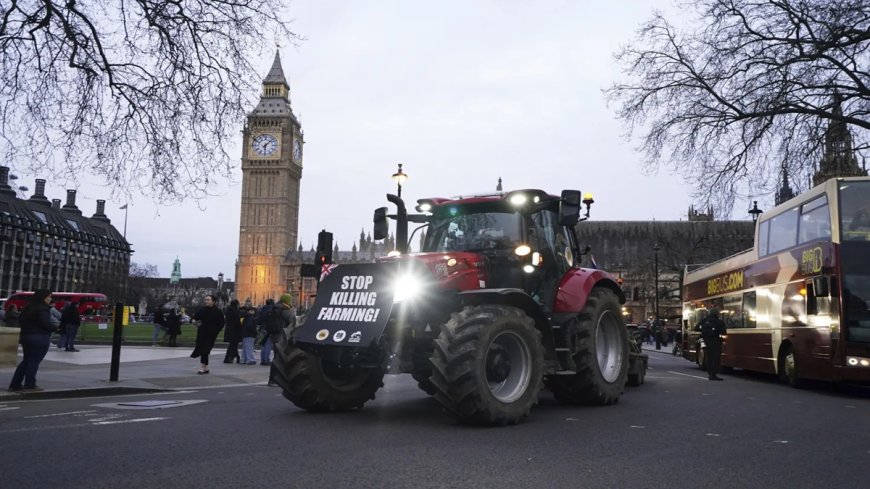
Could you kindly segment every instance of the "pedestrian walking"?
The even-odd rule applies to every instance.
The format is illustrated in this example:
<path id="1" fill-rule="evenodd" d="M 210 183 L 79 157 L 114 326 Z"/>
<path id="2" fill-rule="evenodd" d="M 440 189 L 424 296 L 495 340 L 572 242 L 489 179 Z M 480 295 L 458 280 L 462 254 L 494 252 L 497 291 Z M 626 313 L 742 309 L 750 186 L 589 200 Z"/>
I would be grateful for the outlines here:
<path id="1" fill-rule="evenodd" d="M 19 327 L 19 322 L 20 312 L 17 307 L 13 304 L 11 304 L 6 311 L 4 320 L 7 327 L 15 328 Z"/>
<path id="2" fill-rule="evenodd" d="M 72 301 L 65 306 L 61 314 L 60 328 L 64 332 L 61 337 L 58 347 L 66 351 L 73 352 L 77 352 L 81 350 L 75 349 L 75 339 L 79 328 L 81 324 L 81 317 L 79 313 L 78 301 Z"/>
<path id="3" fill-rule="evenodd" d="M 161 307 L 155 313 L 154 317 L 154 321 L 152 335 L 152 347 L 158 347 L 158 339 L 161 333 L 167 329 L 166 322 L 166 316 Z"/>
<path id="4" fill-rule="evenodd" d="M 242 321 L 242 356 L 241 360 L 244 365 L 256 365 L 256 360 L 254 354 L 254 346 L 257 334 L 256 314 L 256 310 L 253 306 L 244 308 L 244 317 Z"/>
<path id="5" fill-rule="evenodd" d="M 46 355 L 51 344 L 51 335 L 57 326 L 52 324 L 50 310 L 51 291 L 44 289 L 38 289 L 30 297 L 19 318 L 19 326 L 21 330 L 19 340 L 23 350 L 23 358 L 16 368 L 10 383 L 9 390 L 16 392 L 32 392 L 44 390 L 36 384 L 36 376 L 39 365 Z"/>
<path id="6" fill-rule="evenodd" d="M 181 334 L 181 316 L 175 308 L 172 308 L 168 313 L 165 320 L 165 325 L 167 329 L 168 343 L 169 347 L 177 347 L 177 336 Z"/>
<path id="7" fill-rule="evenodd" d="M 55 329 L 53 331 L 59 334 L 56 345 L 59 351 L 65 348 L 61 345 L 66 343 L 66 332 L 61 323 L 62 314 L 61 311 L 56 308 L 53 299 L 49 303 L 50 309 L 49 307 L 50 320 Z"/>
<path id="8" fill-rule="evenodd" d="M 721 348 L 722 342 L 721 335 L 726 334 L 726 328 L 725 324 L 720 317 L 719 310 L 715 308 L 710 308 L 708 315 L 694 329 L 700 332 L 706 348 L 705 360 L 709 380 L 718 381 L 724 380 L 718 376 L 721 360 Z"/>
<path id="9" fill-rule="evenodd" d="M 241 333 L 242 326 L 238 300 L 233 299 L 224 314 L 225 318 L 225 327 L 223 340 L 227 343 L 227 348 L 224 360 L 224 363 L 239 363 L 240 359 L 238 346 L 242 338 Z"/>
<path id="10" fill-rule="evenodd" d="M 285 294 L 280 297 L 278 304 L 274 305 L 277 313 L 277 321 L 273 322 L 269 331 L 270 349 L 276 349 L 281 339 L 282 332 L 288 327 L 294 329 L 296 325 L 296 317 L 292 303 L 292 295 Z M 270 372 L 267 385 L 273 386 L 277 384 L 275 380 L 277 377 L 277 367 L 270 361 Z"/>
<path id="11" fill-rule="evenodd" d="M 265 303 L 258 311 L 257 316 L 257 324 L 260 341 L 258 343 L 261 348 L 260 357 L 260 365 L 270 365 L 271 361 L 272 344 L 271 339 L 270 332 L 273 328 L 273 323 L 277 323 L 280 310 L 276 306 L 273 299 L 269 298 Z"/>
<path id="12" fill-rule="evenodd" d="M 209 374 L 209 355 L 220 331 L 224 326 L 224 314 L 216 307 L 216 296 L 209 294 L 204 297 L 204 306 L 197 311 L 193 318 L 197 327 L 195 347 L 191 355 L 192 358 L 200 358 L 200 367 L 196 374 Z"/>

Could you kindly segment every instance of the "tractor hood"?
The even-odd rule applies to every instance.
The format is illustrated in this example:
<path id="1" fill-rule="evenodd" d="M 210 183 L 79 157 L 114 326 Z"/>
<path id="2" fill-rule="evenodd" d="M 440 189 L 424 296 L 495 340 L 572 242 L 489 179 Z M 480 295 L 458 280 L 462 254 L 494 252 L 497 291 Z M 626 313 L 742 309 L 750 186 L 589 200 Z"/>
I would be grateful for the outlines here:
<path id="1" fill-rule="evenodd" d="M 407 274 L 421 274 L 424 270 L 431 274 L 430 280 L 434 279 L 435 287 L 442 289 L 461 291 L 478 289 L 487 287 L 487 260 L 482 254 L 473 252 L 427 252 L 383 257 L 378 259 L 378 263 L 398 263 L 401 271 Z"/>

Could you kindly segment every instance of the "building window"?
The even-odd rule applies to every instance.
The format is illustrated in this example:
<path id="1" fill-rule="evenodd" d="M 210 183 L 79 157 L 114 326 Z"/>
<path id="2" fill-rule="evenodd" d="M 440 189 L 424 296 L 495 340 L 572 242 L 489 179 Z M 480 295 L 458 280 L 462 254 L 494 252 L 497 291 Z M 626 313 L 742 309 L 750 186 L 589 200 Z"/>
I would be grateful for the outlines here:
<path id="1" fill-rule="evenodd" d="M 80 231 L 78 223 L 75 221 L 70 219 L 66 219 L 67 224 L 74 230 L 78 232 L 79 231 Z"/>

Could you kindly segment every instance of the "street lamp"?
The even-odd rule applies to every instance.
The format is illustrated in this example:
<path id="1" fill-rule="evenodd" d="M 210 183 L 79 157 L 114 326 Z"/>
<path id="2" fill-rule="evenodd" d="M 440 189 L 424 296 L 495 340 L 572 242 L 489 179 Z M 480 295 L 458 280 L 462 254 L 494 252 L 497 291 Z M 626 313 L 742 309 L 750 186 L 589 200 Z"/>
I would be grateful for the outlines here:
<path id="1" fill-rule="evenodd" d="M 224 275 L 221 271 L 218 275 L 218 299 L 221 306 L 223 302 L 222 287 L 224 279 Z"/>
<path id="2" fill-rule="evenodd" d="M 404 173 L 402 169 L 403 164 L 399 163 L 398 166 L 398 171 L 390 177 L 397 183 L 398 191 L 397 196 L 401 198 L 402 185 L 406 182 L 408 178 L 408 174 Z"/>
<path id="3" fill-rule="evenodd" d="M 658 242 L 656 242 L 653 247 L 654 255 L 654 289 L 655 287 L 654 296 L 654 320 L 653 325 L 657 327 L 654 328 L 656 349 L 661 350 L 661 333 L 660 329 L 661 327 L 659 319 L 659 270 L 658 253 L 661 248 Z"/>
<path id="4" fill-rule="evenodd" d="M 758 217 L 763 211 L 757 207 L 757 201 L 753 201 L 753 206 L 747 211 L 752 215 L 753 221 L 753 222 L 757 222 Z"/>
<path id="5" fill-rule="evenodd" d="M 124 229 L 123 234 L 124 239 L 126 240 L 127 221 L 128 211 L 128 203 L 120 207 L 120 209 L 125 211 Z"/>

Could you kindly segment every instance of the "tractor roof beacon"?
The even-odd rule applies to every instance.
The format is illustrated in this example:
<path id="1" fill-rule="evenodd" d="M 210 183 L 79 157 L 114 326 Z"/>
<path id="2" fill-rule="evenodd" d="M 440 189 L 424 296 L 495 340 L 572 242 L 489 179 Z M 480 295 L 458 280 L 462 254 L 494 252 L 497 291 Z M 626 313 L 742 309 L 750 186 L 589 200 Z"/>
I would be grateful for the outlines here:
<path id="1" fill-rule="evenodd" d="M 483 425 L 512 425 L 527 417 L 544 385 L 563 403 L 607 405 L 617 402 L 627 385 L 640 385 L 646 369 L 646 356 L 631 347 L 620 309 L 625 299 L 614 278 L 605 271 L 581 267 L 574 225 L 589 216 L 592 195 L 582 196 L 578 190 L 565 190 L 558 196 L 531 189 L 494 194 L 418 200 L 417 213 L 409 215 L 401 198 L 388 194 L 386 198 L 396 206 L 396 213 L 388 216 L 386 206 L 375 210 L 374 237 L 381 240 L 388 235 L 388 217 L 396 220 L 397 251 L 373 264 L 330 264 L 329 243 L 323 243 L 317 266 L 308 268 L 310 274 L 321 277 L 315 303 L 299 327 L 286 333 L 276 348 L 277 380 L 286 398 L 303 409 L 315 411 L 339 411 L 361 408 L 378 390 L 386 373 L 410 373 L 423 391 L 434 396 L 446 411 L 464 423 Z M 424 232 L 420 253 L 408 253 L 408 222 L 420 225 L 413 233 Z M 585 203 L 585 216 L 579 217 Z"/>

